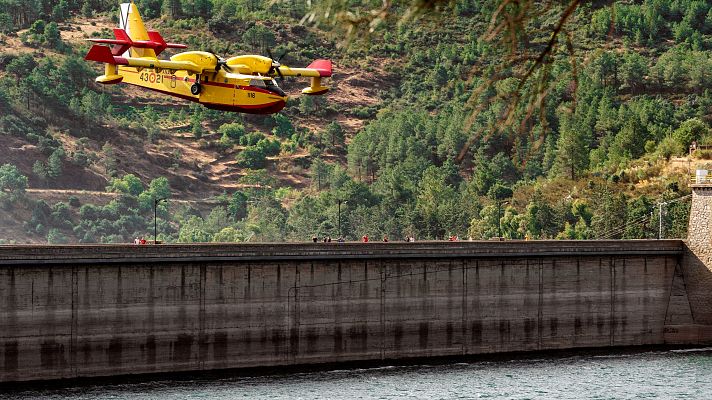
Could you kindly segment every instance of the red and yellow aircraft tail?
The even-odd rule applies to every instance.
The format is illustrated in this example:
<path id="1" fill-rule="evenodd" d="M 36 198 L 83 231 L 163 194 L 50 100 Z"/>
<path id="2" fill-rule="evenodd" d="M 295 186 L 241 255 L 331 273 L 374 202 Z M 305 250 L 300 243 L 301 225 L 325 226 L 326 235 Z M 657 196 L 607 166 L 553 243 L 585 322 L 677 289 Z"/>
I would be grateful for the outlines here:
<path id="1" fill-rule="evenodd" d="M 119 28 L 113 28 L 115 39 L 88 39 L 95 43 L 112 45 L 111 50 L 107 53 L 108 47 L 94 44 L 84 59 L 105 63 L 105 74 L 97 78 L 97 82 L 105 84 L 113 84 L 121 82 L 124 78 L 118 72 L 117 65 L 129 65 L 127 58 L 131 57 L 140 58 L 155 58 L 167 48 L 188 48 L 184 44 L 167 43 L 157 31 L 150 31 L 146 29 L 136 5 L 132 2 L 120 4 L 120 13 Z"/>
<path id="2" fill-rule="evenodd" d="M 120 27 L 132 41 L 145 42 L 150 40 L 150 38 L 141 17 L 137 7 L 133 2 L 129 3 L 124 3 L 120 5 L 120 18 L 119 23 Z M 158 53 L 152 47 L 132 47 L 130 53 L 131 54 L 124 54 L 125 57 L 157 57 Z"/>

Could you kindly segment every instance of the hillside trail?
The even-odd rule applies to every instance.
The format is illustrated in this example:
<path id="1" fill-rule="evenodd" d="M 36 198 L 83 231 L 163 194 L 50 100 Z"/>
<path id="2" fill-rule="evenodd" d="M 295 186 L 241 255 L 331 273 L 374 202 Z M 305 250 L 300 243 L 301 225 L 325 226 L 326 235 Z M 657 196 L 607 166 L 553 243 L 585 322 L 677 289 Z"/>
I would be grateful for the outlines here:
<path id="1" fill-rule="evenodd" d="M 66 201 L 72 196 L 76 197 L 83 203 L 89 200 L 94 200 L 93 204 L 101 204 L 102 199 L 104 204 L 119 197 L 122 194 L 113 192 L 70 189 L 26 189 L 26 194 L 35 199 L 59 201 Z M 170 201 L 182 204 L 223 204 L 218 200 L 208 198 L 202 199 L 171 198 Z"/>

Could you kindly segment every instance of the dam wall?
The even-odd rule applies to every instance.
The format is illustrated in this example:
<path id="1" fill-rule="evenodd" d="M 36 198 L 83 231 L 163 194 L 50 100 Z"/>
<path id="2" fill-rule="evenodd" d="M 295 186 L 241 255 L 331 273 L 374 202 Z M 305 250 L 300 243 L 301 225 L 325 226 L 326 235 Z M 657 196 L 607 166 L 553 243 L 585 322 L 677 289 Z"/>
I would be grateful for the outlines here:
<path id="1" fill-rule="evenodd" d="M 380 360 L 574 348 L 664 344 L 692 344 L 710 341 L 696 320 L 687 292 L 686 272 L 682 260 L 692 257 L 681 240 L 651 241 L 547 241 L 287 244 L 189 245 L 0 246 L 0 382 L 39 380 L 132 374 Z"/>

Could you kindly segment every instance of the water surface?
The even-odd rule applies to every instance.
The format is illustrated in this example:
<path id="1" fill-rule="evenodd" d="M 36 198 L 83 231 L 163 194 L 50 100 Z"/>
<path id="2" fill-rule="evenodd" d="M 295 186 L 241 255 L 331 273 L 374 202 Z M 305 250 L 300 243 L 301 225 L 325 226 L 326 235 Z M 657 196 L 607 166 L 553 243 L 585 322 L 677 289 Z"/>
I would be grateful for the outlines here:
<path id="1" fill-rule="evenodd" d="M 662 350 L 638 352 L 582 353 L 574 355 L 480 361 L 445 365 L 400 366 L 283 374 L 262 376 L 225 376 L 194 379 L 158 380 L 137 383 L 101 384 L 62 388 L 28 389 L 0 394 L 1 399 L 47 399 L 54 400 L 77 399 L 157 400 L 212 399 L 365 399 L 574 399 L 712 399 L 712 348 L 685 350 Z"/>

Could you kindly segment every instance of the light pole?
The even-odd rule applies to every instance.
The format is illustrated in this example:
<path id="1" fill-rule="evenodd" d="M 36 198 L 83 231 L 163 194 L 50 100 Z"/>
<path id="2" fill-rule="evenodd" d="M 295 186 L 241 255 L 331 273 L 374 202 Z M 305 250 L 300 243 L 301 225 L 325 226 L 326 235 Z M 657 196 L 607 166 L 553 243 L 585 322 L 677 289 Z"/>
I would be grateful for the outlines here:
<path id="1" fill-rule="evenodd" d="M 259 227 L 252 224 L 250 224 L 245 226 L 246 229 L 250 228 L 250 235 L 243 241 L 248 242 L 259 233 L 261 235 L 256 238 L 261 241 L 262 239 L 261 232 L 259 232 Z M 246 200 L 246 215 L 245 219 L 249 218 L 248 217 L 250 212 L 249 207 L 257 208 L 257 204 L 259 204 L 260 200 L 251 199 L 253 200 Z"/>
<path id="2" fill-rule="evenodd" d="M 341 229 L 341 216 L 340 218 L 341 212 L 341 205 L 342 203 L 347 204 L 347 201 L 341 200 L 339 199 L 338 201 L 337 199 L 338 209 L 337 225 L 338 233 L 340 238 L 344 238 L 343 237 Z"/>
<path id="3" fill-rule="evenodd" d="M 154 245 L 157 244 L 157 206 L 160 202 L 165 201 L 167 201 L 167 198 L 161 198 L 159 199 L 154 199 Z"/>
<path id="4" fill-rule="evenodd" d="M 658 238 L 659 240 L 663 238 L 662 236 L 663 234 L 663 207 L 668 203 L 664 202 L 662 202 L 658 204 L 659 208 L 659 227 Z"/>
<path id="5" fill-rule="evenodd" d="M 498 218 L 497 223 L 498 221 L 498 239 L 501 240 L 502 240 L 501 222 L 501 206 L 510 202 L 508 201 L 499 201 L 497 202 L 498 206 Z"/>

